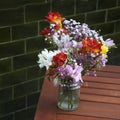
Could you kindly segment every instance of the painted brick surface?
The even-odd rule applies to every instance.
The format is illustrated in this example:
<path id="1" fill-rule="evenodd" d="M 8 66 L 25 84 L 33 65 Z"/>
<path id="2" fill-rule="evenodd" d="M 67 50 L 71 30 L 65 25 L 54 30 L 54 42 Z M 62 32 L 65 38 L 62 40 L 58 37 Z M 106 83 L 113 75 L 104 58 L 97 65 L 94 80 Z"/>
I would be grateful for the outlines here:
<path id="1" fill-rule="evenodd" d="M 6 27 L 4 28 L 0 28 L 0 43 L 5 42 L 7 42 L 11 40 L 10 33 L 10 27 Z"/>
<path id="2" fill-rule="evenodd" d="M 12 39 L 15 40 L 21 39 L 29 37 L 37 36 L 38 35 L 38 31 L 37 22 L 33 23 L 23 24 L 17 26 L 13 26 L 12 29 Z"/>
<path id="3" fill-rule="evenodd" d="M 0 74 L 8 72 L 10 72 L 12 68 L 11 69 L 12 64 L 11 66 L 12 63 L 10 58 L 6 59 L 8 58 L 0 60 Z"/>
<path id="4" fill-rule="evenodd" d="M 99 0 L 98 5 L 98 9 L 103 9 L 115 7 L 117 3 L 117 0 Z"/>
<path id="5" fill-rule="evenodd" d="M 9 42 L 4 44 L 0 44 L 0 58 L 10 57 L 16 55 L 23 54 L 24 52 L 24 41 L 21 41 L 17 42 Z"/>
<path id="6" fill-rule="evenodd" d="M 74 0 L 69 0 L 69 2 L 66 0 L 54 0 L 52 4 L 52 7 L 53 11 L 60 11 L 58 12 L 63 13 L 61 14 L 65 16 L 74 14 L 74 8 L 75 4 Z"/>
<path id="7" fill-rule="evenodd" d="M 27 22 L 34 21 L 42 19 L 44 19 L 44 17 L 48 12 L 50 9 L 50 3 L 47 3 L 43 4 L 35 4 L 26 6 L 25 11 L 26 16 L 26 20 Z"/>
<path id="8" fill-rule="evenodd" d="M 0 10 L 0 26 L 4 26 L 18 24 L 25 22 L 24 21 L 23 17 L 24 19 L 23 12 L 23 8 L 15 8 L 17 9 L 12 9 L 8 10 L 10 9 L 6 10 Z"/>
<path id="9" fill-rule="evenodd" d="M 93 24 L 104 23 L 105 21 L 105 11 L 103 10 L 104 11 L 92 12 L 88 13 L 86 17 L 86 23 L 90 25 Z"/>
<path id="10" fill-rule="evenodd" d="M 0 90 L 0 103 L 2 103 L 12 100 L 12 91 L 13 91 L 12 87 L 8 87 L 10 88 L 7 88 Z"/>
<path id="11" fill-rule="evenodd" d="M 81 13 L 86 12 L 95 11 L 97 6 L 96 3 L 97 5 L 97 0 L 77 0 L 76 3 L 76 11 L 77 13 Z"/>
<path id="12" fill-rule="evenodd" d="M 108 21 L 117 20 L 120 18 L 120 7 L 119 7 L 117 8 L 116 8 L 108 10 L 108 18 L 107 19 Z"/>
<path id="13" fill-rule="evenodd" d="M 39 69 L 37 62 L 38 58 L 37 56 L 40 51 L 45 48 L 53 49 L 52 47 L 44 41 L 44 38 L 39 34 L 41 30 L 49 25 L 45 20 L 43 16 L 46 16 L 49 11 L 58 11 L 68 19 L 75 19 L 83 23 L 85 22 L 89 24 L 91 29 L 101 30 L 101 34 L 106 38 L 110 37 L 115 40 L 118 48 L 112 50 L 109 55 L 109 59 L 108 64 L 120 65 L 120 53 L 119 55 L 120 47 L 120 0 L 1 0 L 0 3 L 0 120 L 33 120 L 35 111 L 43 81 L 44 79 L 45 69 Z"/>
<path id="14" fill-rule="evenodd" d="M 6 74 L 1 75 L 0 78 L 0 88 L 3 88 L 12 86 L 20 83 L 26 81 L 26 71 L 24 70 L 20 70 L 18 71 L 10 72 Z"/>

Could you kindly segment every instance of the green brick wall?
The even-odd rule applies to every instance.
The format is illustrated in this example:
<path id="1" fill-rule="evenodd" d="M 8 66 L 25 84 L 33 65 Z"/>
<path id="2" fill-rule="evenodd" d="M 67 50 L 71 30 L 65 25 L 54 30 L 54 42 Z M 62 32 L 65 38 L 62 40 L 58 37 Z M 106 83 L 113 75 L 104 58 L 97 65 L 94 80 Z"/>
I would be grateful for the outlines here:
<path id="1" fill-rule="evenodd" d="M 40 70 L 37 64 L 37 59 L 38 61 L 37 54 L 44 48 L 49 48 L 49 45 L 44 41 L 42 36 L 39 35 L 40 30 L 44 28 L 44 27 L 49 25 L 44 20 L 44 16 L 46 16 L 49 11 L 58 11 L 68 19 L 72 18 L 83 23 L 84 22 L 90 25 L 90 27 L 97 30 L 101 29 L 101 34 L 106 38 L 110 37 L 114 39 L 116 43 L 118 48 L 111 51 L 109 55 L 110 60 L 109 60 L 108 64 L 120 65 L 120 53 L 119 55 L 120 47 L 120 0 L 1 0 L 0 3 L 0 120 L 33 120 L 34 115 L 36 107 L 40 93 L 40 90 L 42 86 L 43 78 L 45 72 L 44 68 Z"/>

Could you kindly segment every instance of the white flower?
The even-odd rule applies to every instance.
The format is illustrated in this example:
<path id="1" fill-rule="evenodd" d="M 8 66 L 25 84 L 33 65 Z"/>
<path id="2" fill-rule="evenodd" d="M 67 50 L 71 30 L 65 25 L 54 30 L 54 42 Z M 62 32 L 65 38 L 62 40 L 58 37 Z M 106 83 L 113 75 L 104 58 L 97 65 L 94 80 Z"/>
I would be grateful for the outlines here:
<path id="1" fill-rule="evenodd" d="M 40 53 L 38 55 L 39 60 L 38 61 L 40 69 L 41 68 L 46 67 L 47 71 L 48 69 L 52 64 L 52 60 L 53 56 L 59 53 L 60 51 L 59 50 L 53 51 L 49 51 L 46 49 L 45 49 Z"/>
<path id="2" fill-rule="evenodd" d="M 63 24 L 69 24 L 71 22 L 68 20 L 64 20 Z"/>
<path id="3" fill-rule="evenodd" d="M 70 36 L 63 33 L 59 36 L 58 34 L 54 34 L 52 37 L 54 42 L 58 47 L 59 49 L 60 47 L 60 49 L 64 47 L 64 44 L 70 41 L 71 40 Z"/>

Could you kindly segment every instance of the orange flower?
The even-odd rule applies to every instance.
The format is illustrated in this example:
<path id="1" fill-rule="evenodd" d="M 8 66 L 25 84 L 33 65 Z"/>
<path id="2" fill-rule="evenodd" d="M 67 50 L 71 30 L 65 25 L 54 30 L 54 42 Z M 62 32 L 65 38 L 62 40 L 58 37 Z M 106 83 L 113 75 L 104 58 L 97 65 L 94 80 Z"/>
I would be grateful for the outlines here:
<path id="1" fill-rule="evenodd" d="M 51 25 L 52 23 L 57 24 L 61 29 L 62 27 L 62 22 L 61 24 L 62 20 L 64 20 L 64 18 L 62 18 L 60 14 L 58 13 L 60 12 L 50 12 L 49 11 L 48 16 L 45 17 L 49 23 L 50 21 Z"/>
<path id="2" fill-rule="evenodd" d="M 62 52 L 60 53 L 56 54 L 58 55 L 53 56 L 53 60 L 52 61 L 53 65 L 58 66 L 62 66 L 65 62 L 67 58 L 67 54 L 66 54 Z"/>
<path id="3" fill-rule="evenodd" d="M 102 43 L 101 43 L 95 39 L 91 38 L 93 39 L 89 38 L 86 38 L 88 39 L 83 39 L 82 42 L 83 46 L 82 51 L 83 49 L 83 53 L 91 52 L 95 54 L 98 53 L 102 52 L 101 51 L 101 49 Z"/>

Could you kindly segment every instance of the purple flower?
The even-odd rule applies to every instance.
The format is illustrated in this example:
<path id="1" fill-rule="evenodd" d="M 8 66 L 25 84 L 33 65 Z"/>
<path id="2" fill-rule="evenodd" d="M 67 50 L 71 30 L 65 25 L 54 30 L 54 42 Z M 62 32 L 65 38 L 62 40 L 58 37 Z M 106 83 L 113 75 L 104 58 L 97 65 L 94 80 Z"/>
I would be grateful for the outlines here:
<path id="1" fill-rule="evenodd" d="M 75 65 L 75 67 L 71 76 L 72 77 L 74 82 L 79 82 L 79 81 L 83 82 L 81 75 L 82 70 L 83 70 L 82 66 Z"/>
<path id="2" fill-rule="evenodd" d="M 73 68 L 69 65 L 66 65 L 65 70 L 66 77 L 67 76 L 71 76 L 72 72 L 73 72 Z"/>
<path id="3" fill-rule="evenodd" d="M 115 44 L 113 40 L 109 38 L 109 39 L 106 40 L 105 43 L 107 47 L 110 47 L 115 45 Z"/>
<path id="4" fill-rule="evenodd" d="M 108 55 L 104 56 L 101 55 L 98 59 L 101 63 L 103 67 L 106 66 L 106 62 L 109 60 L 107 60 L 107 56 Z"/>
<path id="5" fill-rule="evenodd" d="M 65 67 L 63 66 L 61 66 L 57 68 L 58 72 L 59 72 L 59 76 L 63 79 L 66 77 L 65 74 L 64 70 L 65 72 Z"/>
<path id="6" fill-rule="evenodd" d="M 68 77 L 69 79 L 70 77 L 73 78 L 73 82 L 80 82 L 78 81 L 84 82 L 82 80 L 81 73 L 83 69 L 82 66 L 74 65 L 75 66 L 67 65 L 66 66 L 62 66 L 58 67 L 58 70 L 60 78 L 64 79 Z"/>
<path id="7" fill-rule="evenodd" d="M 77 48 L 82 48 L 83 46 L 82 42 L 78 42 L 77 44 Z"/>

